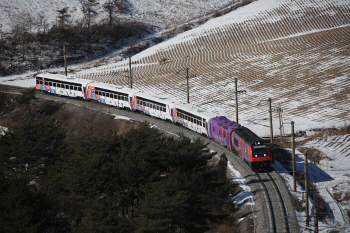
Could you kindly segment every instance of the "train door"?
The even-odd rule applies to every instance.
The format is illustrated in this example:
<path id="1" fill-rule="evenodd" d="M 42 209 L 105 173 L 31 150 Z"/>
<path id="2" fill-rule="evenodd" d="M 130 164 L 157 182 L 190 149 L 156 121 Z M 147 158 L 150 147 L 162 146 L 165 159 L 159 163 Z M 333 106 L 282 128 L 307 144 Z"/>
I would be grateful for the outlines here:
<path id="1" fill-rule="evenodd" d="M 174 113 L 173 108 L 171 108 L 170 111 L 170 115 L 173 120 L 173 122 L 176 122 L 175 119 L 176 116 L 173 115 L 173 111 Z M 169 104 L 168 107 L 169 109 Z"/>
<path id="2" fill-rule="evenodd" d="M 223 146 L 227 146 L 226 139 L 226 132 L 224 129 L 222 133 L 223 135 L 223 142 L 222 140 Z"/>
<path id="3" fill-rule="evenodd" d="M 241 159 L 244 160 L 244 156 L 243 145 L 242 141 L 240 141 L 240 145 L 239 154 Z"/>

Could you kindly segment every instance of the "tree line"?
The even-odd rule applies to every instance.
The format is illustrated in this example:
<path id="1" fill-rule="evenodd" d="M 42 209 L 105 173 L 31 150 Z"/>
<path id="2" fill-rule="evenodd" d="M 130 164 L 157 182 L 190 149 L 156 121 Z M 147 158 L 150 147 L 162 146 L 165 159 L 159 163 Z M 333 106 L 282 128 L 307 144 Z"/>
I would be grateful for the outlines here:
<path id="1" fill-rule="evenodd" d="M 66 52 L 68 62 L 72 62 L 95 57 L 100 54 L 106 53 L 110 49 L 116 49 L 126 45 L 135 38 L 140 38 L 152 31 L 149 26 L 142 23 L 130 20 L 121 22 L 116 18 L 116 13 L 126 11 L 121 1 L 111 0 L 107 1 L 101 6 L 105 13 L 105 18 L 100 21 L 96 21 L 98 2 L 95 0 L 80 0 L 80 8 L 83 13 L 83 16 L 80 20 L 72 21 L 69 8 L 58 9 L 57 14 L 56 21 L 52 26 L 43 15 L 35 17 L 27 13 L 19 12 L 11 16 L 11 30 L 7 33 L 3 32 L 0 38 L 0 75 L 8 75 L 23 72 L 27 70 L 34 70 L 47 68 L 53 66 L 63 66 L 63 56 Z M 62 49 L 65 45 L 65 51 Z"/>
<path id="2" fill-rule="evenodd" d="M 27 90 L 16 101 L 17 113 L 11 109 L 12 119 L 20 118 L 17 123 L 11 126 L 0 138 L 0 232 L 160 232 L 216 232 L 225 225 L 226 232 L 234 232 L 234 205 L 227 200 L 234 187 L 226 177 L 226 165 L 221 163 L 215 167 L 208 162 L 215 155 L 203 151 L 205 145 L 198 139 L 193 141 L 182 135 L 177 139 L 162 135 L 145 122 L 123 134 L 117 133 L 117 129 L 109 126 L 95 125 L 81 137 L 73 135 L 77 132 L 67 121 L 71 121 L 73 117 L 61 104 L 46 101 L 39 103 L 31 94 L 33 90 Z M 102 127 L 111 129 L 102 131 L 98 134 L 91 133 Z M 2 105 L 2 111 L 7 117 L 6 109 L 10 105 Z M 30 96 L 31 102 L 23 101 L 23 96 Z M 83 118 L 79 117 L 79 121 L 90 122 Z M 23 115 L 27 115 L 27 119 L 23 121 Z M 108 121 L 105 117 L 103 121 Z"/>

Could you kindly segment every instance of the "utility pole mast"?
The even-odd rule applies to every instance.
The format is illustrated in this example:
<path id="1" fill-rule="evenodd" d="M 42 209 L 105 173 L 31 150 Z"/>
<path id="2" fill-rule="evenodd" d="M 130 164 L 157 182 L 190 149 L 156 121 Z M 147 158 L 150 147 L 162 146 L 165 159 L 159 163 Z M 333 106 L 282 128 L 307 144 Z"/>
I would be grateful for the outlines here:
<path id="1" fill-rule="evenodd" d="M 268 101 L 269 103 L 269 114 L 270 128 L 271 144 L 273 144 L 273 130 L 272 119 L 272 115 L 271 102 L 271 98 L 267 99 L 269 100 L 260 100 L 260 102 L 256 105 L 259 106 L 262 101 Z"/>
<path id="2" fill-rule="evenodd" d="M 186 73 L 187 87 L 187 103 L 189 103 L 189 77 L 188 73 L 189 69 L 187 67 L 186 69 Z"/>
<path id="3" fill-rule="evenodd" d="M 67 76 L 67 65 L 66 58 L 66 54 L 65 41 L 63 44 L 64 59 L 65 72 L 65 76 Z"/>
<path id="4" fill-rule="evenodd" d="M 133 83 L 132 76 L 131 61 L 131 56 L 129 56 L 129 71 L 130 85 L 131 90 L 132 88 Z"/>
<path id="5" fill-rule="evenodd" d="M 276 111 L 279 113 L 279 125 L 280 129 L 279 127 L 280 131 L 280 136 L 282 142 L 282 125 L 281 120 L 282 122 L 281 118 L 282 120 L 281 115 L 282 109 L 281 108 L 279 103 L 279 107 L 276 109 L 273 110 Z"/>
<path id="6" fill-rule="evenodd" d="M 238 91 L 237 88 L 237 78 L 235 78 L 235 97 L 236 113 L 236 123 L 238 123 L 238 93 L 243 93 L 247 92 L 245 90 L 241 91 Z"/>
<path id="7" fill-rule="evenodd" d="M 294 129 L 294 121 L 292 121 L 291 124 L 291 129 L 292 145 L 292 155 L 293 171 L 293 182 L 294 192 L 298 191 L 296 189 L 296 171 L 295 154 L 295 146 Z"/>
<path id="8" fill-rule="evenodd" d="M 196 77 L 196 75 L 189 75 L 189 68 L 186 68 L 186 85 L 187 99 L 187 103 L 189 103 L 189 78 Z M 177 74 L 179 73 L 184 70 L 180 70 L 175 73 Z"/>
<path id="9" fill-rule="evenodd" d="M 305 153 L 304 160 L 304 171 L 305 187 L 305 204 L 306 220 L 306 226 L 309 226 L 309 210 L 308 193 L 309 195 L 308 186 L 308 166 L 307 157 L 307 153 Z"/>
<path id="10" fill-rule="evenodd" d="M 314 210 L 314 232 L 316 233 L 320 232 L 318 230 L 318 196 L 316 195 L 315 205 Z"/>
<path id="11" fill-rule="evenodd" d="M 271 98 L 268 99 L 269 103 L 269 111 L 270 125 L 270 129 L 271 141 L 271 145 L 273 142 L 273 132 L 272 117 L 271 102 Z"/>

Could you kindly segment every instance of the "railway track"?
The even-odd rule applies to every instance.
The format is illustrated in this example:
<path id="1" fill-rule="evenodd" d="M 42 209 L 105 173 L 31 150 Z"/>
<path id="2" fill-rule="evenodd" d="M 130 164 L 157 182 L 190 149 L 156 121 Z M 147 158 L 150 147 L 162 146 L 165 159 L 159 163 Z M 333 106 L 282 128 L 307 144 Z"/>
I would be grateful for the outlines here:
<path id="1" fill-rule="evenodd" d="M 268 232 L 279 233 L 283 232 L 287 233 L 291 232 L 289 227 L 288 216 L 284 202 L 284 200 L 280 190 L 276 182 L 272 177 L 270 173 L 256 173 L 257 176 L 262 185 L 268 200 L 268 204 L 270 213 L 269 217 L 270 221 L 270 228 Z"/>

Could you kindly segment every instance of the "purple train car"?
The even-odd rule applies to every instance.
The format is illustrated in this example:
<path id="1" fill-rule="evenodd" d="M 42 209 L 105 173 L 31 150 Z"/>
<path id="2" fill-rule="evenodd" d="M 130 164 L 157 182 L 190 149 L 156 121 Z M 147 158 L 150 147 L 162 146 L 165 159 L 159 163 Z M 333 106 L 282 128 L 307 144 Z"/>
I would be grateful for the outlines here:
<path id="1" fill-rule="evenodd" d="M 241 125 L 233 121 L 228 120 L 225 116 L 218 116 L 220 117 L 211 118 L 209 122 L 210 127 L 209 132 L 210 130 L 210 137 L 214 138 L 220 145 L 225 146 L 232 150 L 231 135 L 233 131 L 239 127 L 241 127 Z"/>

